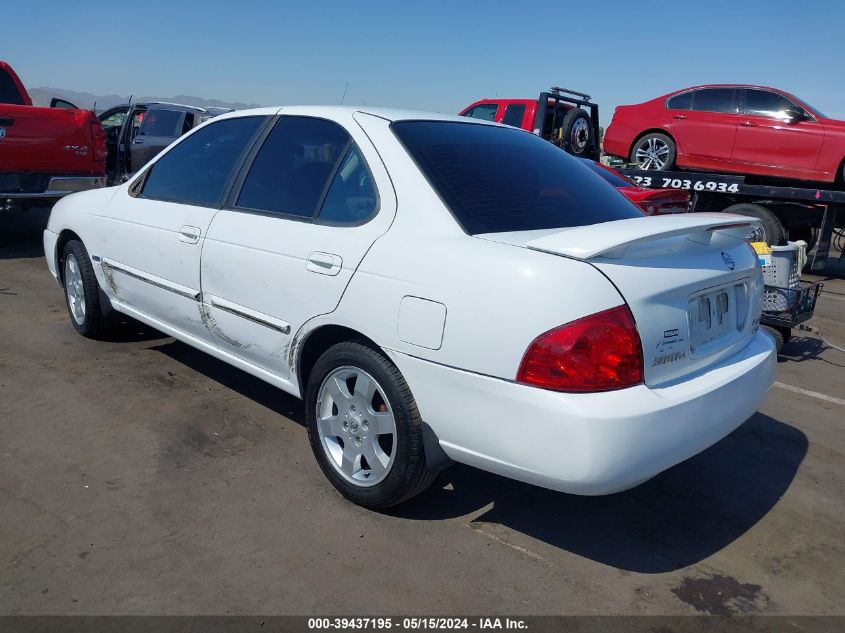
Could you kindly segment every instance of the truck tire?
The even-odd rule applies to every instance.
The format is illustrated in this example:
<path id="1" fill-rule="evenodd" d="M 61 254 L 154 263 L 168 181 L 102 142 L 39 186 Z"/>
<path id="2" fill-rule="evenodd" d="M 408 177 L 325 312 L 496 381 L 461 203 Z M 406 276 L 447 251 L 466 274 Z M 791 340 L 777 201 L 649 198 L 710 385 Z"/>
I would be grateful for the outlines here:
<path id="1" fill-rule="evenodd" d="M 763 241 L 770 245 L 786 245 L 786 232 L 782 224 L 775 214 L 766 208 L 760 205 L 749 203 L 741 203 L 733 205 L 722 210 L 725 213 L 732 213 L 755 218 L 761 220 L 761 230 L 759 234 L 752 237 L 750 241 Z"/>
<path id="2" fill-rule="evenodd" d="M 818 228 L 810 227 L 794 227 L 789 229 L 789 239 L 792 241 L 804 240 L 807 244 L 807 252 L 809 253 L 816 245 L 818 241 L 820 231 Z"/>
<path id="3" fill-rule="evenodd" d="M 568 153 L 578 157 L 585 157 L 591 152 L 595 141 L 592 137 L 592 123 L 589 114 L 585 111 L 576 107 L 568 111 L 564 117 L 561 126 L 563 130 L 562 148 Z"/>
<path id="4" fill-rule="evenodd" d="M 666 171 L 671 169 L 675 166 L 676 154 L 676 146 L 674 142 L 668 135 L 661 133 L 651 133 L 643 136 L 635 142 L 631 150 L 630 162 L 645 170 Z"/>

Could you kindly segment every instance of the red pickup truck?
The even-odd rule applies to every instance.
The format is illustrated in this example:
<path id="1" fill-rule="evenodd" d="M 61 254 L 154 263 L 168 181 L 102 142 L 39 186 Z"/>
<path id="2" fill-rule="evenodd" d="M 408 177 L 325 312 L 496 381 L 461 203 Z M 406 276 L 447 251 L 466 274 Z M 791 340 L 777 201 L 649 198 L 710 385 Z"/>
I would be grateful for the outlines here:
<path id="1" fill-rule="evenodd" d="M 56 108 L 35 107 L 16 73 L 6 62 L 0 61 L 0 212 L 22 209 L 32 206 L 52 203 L 57 199 L 72 192 L 105 186 L 106 137 L 102 126 L 93 111 Z"/>
<path id="2" fill-rule="evenodd" d="M 458 113 L 463 116 L 496 122 L 521 128 L 536 134 L 578 157 L 599 160 L 599 147 L 598 106 L 590 101 L 590 95 L 563 88 L 553 87 L 547 92 L 542 92 L 536 99 L 482 99 L 471 104 Z"/>

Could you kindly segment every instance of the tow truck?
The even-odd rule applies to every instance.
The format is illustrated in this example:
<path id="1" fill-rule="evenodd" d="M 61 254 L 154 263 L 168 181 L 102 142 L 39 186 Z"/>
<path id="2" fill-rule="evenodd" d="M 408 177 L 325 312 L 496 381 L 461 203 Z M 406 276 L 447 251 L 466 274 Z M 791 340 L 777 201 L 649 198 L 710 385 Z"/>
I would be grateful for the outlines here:
<path id="1" fill-rule="evenodd" d="M 599 108 L 586 93 L 555 86 L 543 92 L 536 99 L 482 99 L 467 106 L 459 114 L 463 116 L 496 122 L 521 128 L 538 135 L 577 157 L 599 160 L 600 152 Z"/>

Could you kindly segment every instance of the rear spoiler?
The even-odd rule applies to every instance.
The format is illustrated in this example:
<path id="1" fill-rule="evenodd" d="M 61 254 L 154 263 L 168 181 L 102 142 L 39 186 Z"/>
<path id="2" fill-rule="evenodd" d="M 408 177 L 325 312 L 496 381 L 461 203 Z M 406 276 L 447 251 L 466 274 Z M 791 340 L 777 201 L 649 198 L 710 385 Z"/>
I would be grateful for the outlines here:
<path id="1" fill-rule="evenodd" d="M 720 213 L 689 213 L 685 214 L 639 217 L 567 229 L 529 241 L 524 245 L 529 249 L 586 260 L 601 256 L 611 258 L 621 257 L 632 246 L 676 236 L 685 236 L 699 243 L 709 244 L 715 232 L 744 240 L 754 228 L 759 227 L 760 221 L 754 218 L 739 215 Z"/>

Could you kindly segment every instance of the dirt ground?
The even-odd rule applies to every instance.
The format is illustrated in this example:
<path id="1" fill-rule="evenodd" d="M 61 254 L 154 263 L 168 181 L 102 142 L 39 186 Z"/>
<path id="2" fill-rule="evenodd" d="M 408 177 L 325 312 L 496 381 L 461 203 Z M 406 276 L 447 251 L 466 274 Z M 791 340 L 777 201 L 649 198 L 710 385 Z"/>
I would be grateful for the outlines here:
<path id="1" fill-rule="evenodd" d="M 451 467 L 424 495 L 388 513 L 374 513 L 345 502 L 323 478 L 307 444 L 302 403 L 252 377 L 143 326 L 127 325 L 112 342 L 94 342 L 78 336 L 70 325 L 61 292 L 46 268 L 40 241 L 43 213 L 0 219 L 0 614 L 362 614 L 390 613 L 649 614 L 845 614 L 845 354 L 827 347 L 813 334 L 798 333 L 780 358 L 777 381 L 760 412 L 722 442 L 632 491 L 606 497 L 585 498 L 546 491 L 462 466 Z M 845 347 L 845 280 L 828 278 L 813 323 L 831 343 Z"/>

